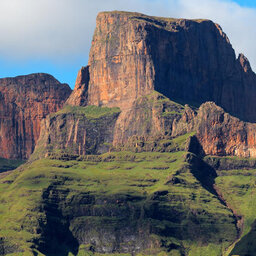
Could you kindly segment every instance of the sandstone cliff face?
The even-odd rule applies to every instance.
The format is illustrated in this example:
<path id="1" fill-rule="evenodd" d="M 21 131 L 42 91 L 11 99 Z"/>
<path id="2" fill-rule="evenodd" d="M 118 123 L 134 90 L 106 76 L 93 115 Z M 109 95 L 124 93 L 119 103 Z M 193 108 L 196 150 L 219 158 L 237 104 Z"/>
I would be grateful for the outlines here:
<path id="1" fill-rule="evenodd" d="M 256 75 L 252 72 L 248 60 L 241 54 L 237 60 L 228 38 L 218 25 L 208 20 L 193 20 L 158 18 L 135 13 L 115 12 L 105 12 L 99 14 L 90 52 L 89 65 L 90 80 L 88 87 L 88 100 L 79 103 L 79 99 L 72 101 L 82 105 L 97 105 L 118 106 L 123 110 L 131 107 L 136 99 L 155 90 L 177 102 L 186 103 L 198 106 L 207 101 L 213 101 L 233 115 L 248 121 L 256 121 L 256 109 L 253 105 L 256 94 Z M 78 99 L 81 93 L 73 92 Z"/>
<path id="2" fill-rule="evenodd" d="M 31 75 L 0 79 L 0 157 L 18 159 L 25 159 L 29 157 L 33 150 L 40 134 L 40 121 L 50 113 L 55 112 L 61 108 L 71 92 L 71 90 L 67 84 L 62 84 L 50 75 L 44 74 L 31 74 Z"/>
<path id="3" fill-rule="evenodd" d="M 169 134 L 175 136 L 183 130 L 183 134 L 187 130 L 191 131 L 195 121 L 194 112 L 185 107 L 185 114 L 180 121 L 182 111 L 176 111 L 175 107 L 168 112 L 178 113 L 178 115 L 173 115 L 171 119 L 164 115 L 164 107 L 155 106 L 159 100 L 155 97 L 147 98 L 146 95 L 153 95 L 156 91 L 175 102 L 192 105 L 198 107 L 204 102 L 213 101 L 227 112 L 243 120 L 256 121 L 256 109 L 253 104 L 256 96 L 256 76 L 251 69 L 249 62 L 246 57 L 242 54 L 236 59 L 234 51 L 227 37 L 218 25 L 208 20 L 193 20 L 158 18 L 135 13 L 115 12 L 104 12 L 99 14 L 91 48 L 88 67 L 84 68 L 79 72 L 75 89 L 66 104 L 81 106 L 92 105 L 114 107 L 118 106 L 122 111 L 116 122 L 113 142 L 115 146 L 124 143 L 133 135 L 144 136 L 151 136 Z"/>
<path id="4" fill-rule="evenodd" d="M 130 106 L 134 100 L 140 96 L 150 93 L 154 88 L 153 78 L 154 76 L 154 68 L 146 42 L 147 32 L 145 29 L 146 23 L 131 19 L 130 14 L 126 15 L 115 13 L 100 13 L 97 18 L 95 31 L 90 52 L 89 62 L 90 68 L 90 79 L 88 95 L 88 104 L 105 105 L 115 106 L 117 105 L 124 109 Z"/>
<path id="5" fill-rule="evenodd" d="M 114 12 L 99 13 L 90 53 L 89 66 L 82 69 L 79 73 L 75 89 L 67 102 L 72 105 L 81 106 L 92 105 L 113 107 L 118 106 L 122 110 L 114 126 L 113 145 L 125 144 L 132 136 L 154 137 L 166 135 L 174 137 L 194 131 L 206 154 L 221 155 L 256 156 L 254 135 L 255 126 L 235 118 L 234 116 L 251 121 L 256 121 L 256 107 L 254 107 L 254 100 L 256 96 L 256 76 L 253 72 L 246 57 L 242 54 L 236 59 L 234 51 L 227 37 L 218 25 L 208 20 L 192 20 L 157 18 L 136 13 Z M 176 102 L 186 103 L 199 107 L 203 102 L 212 101 L 223 108 L 218 107 L 212 103 L 207 103 L 201 106 L 197 113 L 187 105 L 183 108 L 178 104 L 174 104 L 170 99 Z"/>

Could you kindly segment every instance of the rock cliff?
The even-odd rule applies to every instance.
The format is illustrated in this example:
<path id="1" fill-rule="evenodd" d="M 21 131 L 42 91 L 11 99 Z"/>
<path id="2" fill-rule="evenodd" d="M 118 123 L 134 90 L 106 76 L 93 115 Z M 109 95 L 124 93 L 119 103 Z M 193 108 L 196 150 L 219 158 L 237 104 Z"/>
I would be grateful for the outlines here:
<path id="1" fill-rule="evenodd" d="M 120 108 L 102 108 L 95 106 L 80 107 L 66 106 L 63 109 L 56 113 L 48 115 L 47 118 L 42 120 L 41 125 L 42 130 L 37 144 L 35 148 L 35 152 L 30 159 L 34 159 L 46 157 L 52 153 L 67 153 L 71 155 L 78 155 L 97 154 L 107 152 L 111 146 L 113 141 L 114 128 L 116 120 L 120 112 Z"/>
<path id="2" fill-rule="evenodd" d="M 186 106 L 185 110 L 181 118 L 177 122 L 175 121 L 173 126 L 172 137 L 194 131 L 198 140 L 202 146 L 204 153 L 208 155 L 224 156 L 231 155 L 229 156 L 250 157 L 256 158 L 256 124 L 252 123 L 244 122 L 235 117 L 234 117 L 227 113 L 213 102 L 206 102 L 199 107 L 198 111 L 193 111 L 190 107 Z"/>
<path id="3" fill-rule="evenodd" d="M 62 84 L 53 77 L 47 74 L 39 74 L 41 73 L 24 76 L 20 76 L 13 78 L 6 78 L 0 79 L 0 157 L 16 159 L 27 159 L 33 151 L 40 133 L 40 121 L 50 113 L 58 111 L 63 105 L 70 94 L 71 90 L 67 84 Z"/>
<path id="4" fill-rule="evenodd" d="M 80 106 L 84 106 L 87 104 L 88 92 L 88 85 L 90 77 L 89 70 L 89 66 L 85 66 L 87 67 L 82 67 L 79 71 L 77 77 L 74 90 L 73 92 L 67 100 L 66 103 L 66 105 Z"/>
<path id="5" fill-rule="evenodd" d="M 102 12 L 98 16 L 89 59 L 89 73 L 86 80 L 83 93 L 81 93 L 81 85 L 76 87 L 69 102 L 76 105 L 96 105 L 117 106 L 124 110 L 132 107 L 134 101 L 140 97 L 150 93 L 155 90 L 163 94 L 170 99 L 176 102 L 192 104 L 198 107 L 206 101 L 213 101 L 226 111 L 246 121 L 256 122 L 256 109 L 253 104 L 256 94 L 256 76 L 251 69 L 248 61 L 242 53 L 236 60 L 235 53 L 227 37 L 219 25 L 207 20 L 190 20 L 152 17 L 137 13 L 115 12 Z"/>
<path id="6" fill-rule="evenodd" d="M 197 127 L 197 137 L 203 147 L 206 154 L 223 156 L 228 155 L 238 156 L 243 157 L 256 157 L 256 124 L 244 122 L 232 116 L 227 113 L 221 108 L 217 106 L 212 102 L 209 102 L 202 105 L 199 109 L 198 114 L 196 119 Z"/>

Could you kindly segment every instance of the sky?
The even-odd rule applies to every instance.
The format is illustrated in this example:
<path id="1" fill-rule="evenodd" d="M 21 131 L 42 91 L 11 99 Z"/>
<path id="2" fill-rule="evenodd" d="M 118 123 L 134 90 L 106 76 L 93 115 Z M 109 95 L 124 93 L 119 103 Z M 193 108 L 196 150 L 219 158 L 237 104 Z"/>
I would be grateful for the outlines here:
<path id="1" fill-rule="evenodd" d="M 48 73 L 56 77 L 60 82 L 67 83 L 73 88 L 78 70 L 83 66 L 87 65 L 89 52 L 97 14 L 99 11 L 121 10 L 141 12 L 149 15 L 170 17 L 177 18 L 203 18 L 210 19 L 217 23 L 219 23 L 229 38 L 237 55 L 243 52 L 249 60 L 254 71 L 256 71 L 256 0 L 128 0 L 35 0 L 0 0 L 0 33 L 1 37 L 0 44 L 0 78 L 41 72 Z"/>

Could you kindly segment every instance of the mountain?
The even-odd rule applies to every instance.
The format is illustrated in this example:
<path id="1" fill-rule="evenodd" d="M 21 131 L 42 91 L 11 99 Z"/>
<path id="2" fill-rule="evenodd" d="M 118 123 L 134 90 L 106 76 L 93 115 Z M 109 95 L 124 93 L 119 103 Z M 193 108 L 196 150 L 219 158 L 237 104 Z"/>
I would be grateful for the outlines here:
<path id="1" fill-rule="evenodd" d="M 4 158 L 19 159 L 27 159 L 33 151 L 40 133 L 40 121 L 50 113 L 58 111 L 63 105 L 70 94 L 71 90 L 67 84 L 62 84 L 50 75 L 39 73 L 24 76 L 20 76 L 12 78 L 6 78 L 0 79 L 0 157 Z"/>
<path id="2" fill-rule="evenodd" d="M 235 53 L 227 37 L 219 25 L 207 20 L 190 20 L 150 17 L 142 14 L 121 12 L 103 12 L 98 15 L 89 58 L 88 67 L 79 72 L 87 74 L 84 83 L 84 93 L 78 93 L 80 86 L 78 82 L 71 98 L 82 98 L 73 103 L 81 105 L 117 106 L 124 110 L 130 107 L 137 98 L 149 94 L 154 90 L 176 102 L 184 104 L 190 104 L 198 107 L 206 101 L 213 101 L 227 112 L 246 121 L 256 122 L 256 110 L 254 103 L 256 92 L 256 76 L 253 72 L 246 57 L 242 54 L 236 59 Z"/>
<path id="3" fill-rule="evenodd" d="M 67 100 L 57 112 L 51 113 L 41 120 L 40 133 L 33 153 L 25 164 L 12 171 L 0 173 L 0 255 L 76 255 L 80 256 L 101 255 L 130 255 L 187 256 L 210 255 L 214 256 L 255 255 L 255 197 L 256 187 L 255 132 L 256 128 L 253 98 L 256 84 L 255 76 L 246 57 L 241 54 L 237 59 L 227 37 L 218 25 L 208 20 L 190 20 L 153 17 L 141 14 L 114 11 L 100 13 L 97 18 L 88 65 L 79 70 L 74 92 L 65 94 Z M 11 163 L 16 166 L 20 163 Z"/>

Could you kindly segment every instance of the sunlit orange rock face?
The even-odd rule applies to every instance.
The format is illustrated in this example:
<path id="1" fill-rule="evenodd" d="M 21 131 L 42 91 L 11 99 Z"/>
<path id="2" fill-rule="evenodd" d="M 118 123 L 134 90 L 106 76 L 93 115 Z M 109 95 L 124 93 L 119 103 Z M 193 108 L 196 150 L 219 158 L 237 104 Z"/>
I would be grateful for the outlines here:
<path id="1" fill-rule="evenodd" d="M 244 157 L 256 157 L 256 124 L 244 122 L 232 116 L 227 113 L 221 108 L 217 106 L 212 102 L 207 102 L 200 107 L 198 114 L 196 118 L 196 125 L 197 137 L 203 147 L 206 154 L 213 155 L 217 155 L 221 156 L 230 155 Z"/>
<path id="2" fill-rule="evenodd" d="M 197 138 L 201 145 L 206 155 L 228 156 L 251 157 L 256 157 L 256 123 L 251 123 L 245 122 L 227 113 L 213 102 L 206 102 L 199 107 L 198 111 L 193 111 L 191 108 L 187 106 L 182 116 L 173 126 L 173 130 L 172 135 L 175 136 L 194 131 Z"/>
<path id="3" fill-rule="evenodd" d="M 146 23 L 137 21 L 130 18 L 129 14 L 125 15 L 116 13 L 100 13 L 97 18 L 95 31 L 92 42 L 89 59 L 90 73 L 90 82 L 88 94 L 88 104 L 115 106 L 117 105 L 122 108 L 126 108 L 130 106 L 134 99 L 147 94 L 154 89 L 154 68 L 147 43 L 146 42 L 147 33 L 145 29 Z"/>
<path id="4" fill-rule="evenodd" d="M 246 57 L 241 53 L 237 59 L 228 38 L 219 25 L 207 20 L 190 20 L 152 17 L 137 13 L 115 12 L 103 12 L 98 15 L 96 27 L 91 48 L 88 66 L 80 71 L 78 77 L 75 89 L 69 99 L 68 104 L 81 106 L 92 105 L 115 107 L 119 107 L 122 111 L 117 119 L 114 131 L 114 144 L 124 143 L 133 135 L 145 136 L 166 135 L 176 136 L 193 130 L 197 132 L 197 136 L 207 154 L 222 155 L 256 156 L 255 149 L 254 125 L 242 121 L 256 122 L 256 75 L 252 70 Z M 206 104 L 199 110 L 198 115 L 187 106 L 182 117 L 182 111 L 168 108 L 169 113 L 178 113 L 166 121 L 165 108 L 160 96 L 144 98 L 148 95 L 153 95 L 156 91 L 173 101 L 178 103 L 191 105 L 198 107 L 205 102 L 212 101 L 217 105 Z M 220 111 L 216 105 L 222 107 L 223 115 L 219 116 Z M 161 104 L 151 103 L 157 101 Z"/>
<path id="5" fill-rule="evenodd" d="M 63 105 L 70 94 L 71 90 L 67 84 L 62 84 L 50 75 L 44 74 L 31 74 L 31 75 L 0 79 L 0 157 L 15 159 L 27 159 L 33 151 L 34 148 L 40 133 L 40 121 L 50 113 L 58 111 Z"/>

